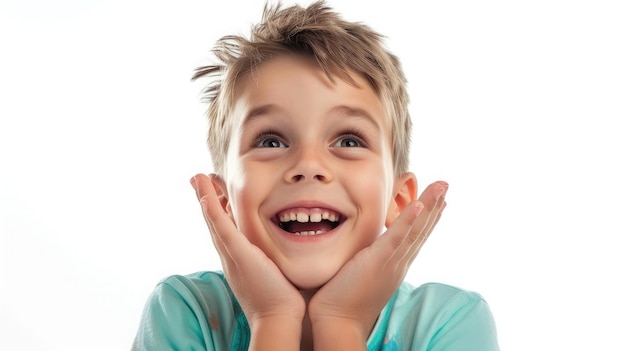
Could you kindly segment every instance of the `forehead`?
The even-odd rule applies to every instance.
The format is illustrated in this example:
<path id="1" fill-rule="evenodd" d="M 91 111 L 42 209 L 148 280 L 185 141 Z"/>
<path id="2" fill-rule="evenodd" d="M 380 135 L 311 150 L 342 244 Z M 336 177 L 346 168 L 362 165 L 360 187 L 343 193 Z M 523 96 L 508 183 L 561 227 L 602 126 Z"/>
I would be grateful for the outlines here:
<path id="1" fill-rule="evenodd" d="M 371 119 L 390 135 L 390 124 L 383 102 L 371 85 L 364 77 L 355 73 L 350 73 L 351 83 L 337 76 L 329 77 L 312 59 L 290 56 L 280 56 L 252 68 L 239 82 L 235 101 L 245 118 L 237 124 L 241 124 L 269 110 L 280 110 L 288 112 L 314 113 L 316 111 L 339 112 L 353 116 L 357 115 Z"/>

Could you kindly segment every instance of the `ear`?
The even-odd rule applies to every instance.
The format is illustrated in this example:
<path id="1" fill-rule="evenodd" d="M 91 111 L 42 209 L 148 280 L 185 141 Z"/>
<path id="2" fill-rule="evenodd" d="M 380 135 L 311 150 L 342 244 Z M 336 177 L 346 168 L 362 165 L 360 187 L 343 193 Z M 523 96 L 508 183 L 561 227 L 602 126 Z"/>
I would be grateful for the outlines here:
<path id="1" fill-rule="evenodd" d="M 233 219 L 232 210 L 230 204 L 226 185 L 223 179 L 219 175 L 215 174 L 210 174 L 209 177 L 216 192 L 219 201 L 224 211 Z"/>
<path id="2" fill-rule="evenodd" d="M 408 172 L 396 178 L 394 182 L 393 195 L 388 208 L 385 222 L 385 226 L 389 227 L 393 221 L 397 218 L 402 211 L 409 203 L 417 198 L 417 193 L 418 187 L 416 178 L 414 174 L 410 172 Z"/>

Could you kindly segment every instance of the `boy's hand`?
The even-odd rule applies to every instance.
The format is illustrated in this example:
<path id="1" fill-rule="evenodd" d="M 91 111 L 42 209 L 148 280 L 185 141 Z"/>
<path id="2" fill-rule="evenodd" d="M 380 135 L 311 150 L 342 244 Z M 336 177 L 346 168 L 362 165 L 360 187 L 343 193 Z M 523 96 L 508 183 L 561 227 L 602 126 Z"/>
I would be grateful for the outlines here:
<path id="1" fill-rule="evenodd" d="M 260 249 L 249 242 L 245 235 L 238 231 L 233 221 L 225 211 L 220 203 L 212 181 L 207 175 L 199 174 L 191 179 L 191 183 L 195 190 L 206 222 L 208 226 L 215 246 L 220 256 L 224 272 L 228 282 L 250 324 L 252 334 L 251 347 L 256 343 L 256 349 L 273 348 L 267 343 L 285 341 L 286 338 L 297 338 L 297 348 L 299 348 L 302 321 L 304 317 L 306 307 L 303 297 L 295 287 L 287 280 L 278 268 Z M 254 337 L 261 335 L 267 342 L 262 342 Z"/>
<path id="2" fill-rule="evenodd" d="M 403 281 L 408 270 L 423 244 L 437 223 L 445 206 L 445 194 L 448 187 L 447 183 L 440 181 L 432 184 L 423 192 L 418 201 L 410 202 L 385 233 L 370 246 L 362 250 L 343 266 L 337 274 L 314 295 L 308 307 L 308 311 L 313 327 L 313 333 L 316 349 L 332 350 L 336 345 L 336 336 L 343 334 L 345 341 L 348 334 L 365 343 L 382 309 Z"/>

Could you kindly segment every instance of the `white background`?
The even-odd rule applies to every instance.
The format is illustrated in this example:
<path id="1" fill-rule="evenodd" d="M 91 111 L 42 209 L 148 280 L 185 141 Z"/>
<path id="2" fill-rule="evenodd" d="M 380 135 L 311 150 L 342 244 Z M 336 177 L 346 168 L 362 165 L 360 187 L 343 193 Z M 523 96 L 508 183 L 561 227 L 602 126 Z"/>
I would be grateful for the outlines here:
<path id="1" fill-rule="evenodd" d="M 422 185 L 442 178 L 450 183 L 446 213 L 406 278 L 415 284 L 433 280 L 481 292 L 493 309 L 502 350 L 625 350 L 624 254 L 626 175 L 624 168 L 626 100 L 626 12 L 621 1 L 464 1 L 412 2 L 391 0 L 372 2 L 334 0 L 328 3 L 348 19 L 362 21 L 386 35 L 388 47 L 400 56 L 410 83 L 411 111 L 415 121 L 412 167 Z M 130 347 L 145 300 L 156 283 L 165 276 L 220 268 L 188 179 L 196 173 L 212 170 L 204 142 L 206 124 L 198 94 L 203 84 L 189 83 L 193 68 L 208 62 L 210 46 L 222 35 L 246 32 L 260 17 L 263 1 L 35 1 L 1 0 L 0 15 L 0 350 L 122 350 Z"/>

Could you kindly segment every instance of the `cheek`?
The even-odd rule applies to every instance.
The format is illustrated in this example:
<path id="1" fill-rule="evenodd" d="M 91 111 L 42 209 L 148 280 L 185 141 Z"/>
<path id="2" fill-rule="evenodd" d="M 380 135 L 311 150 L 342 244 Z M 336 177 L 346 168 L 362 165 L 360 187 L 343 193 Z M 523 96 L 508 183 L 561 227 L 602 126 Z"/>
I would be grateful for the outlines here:
<path id="1" fill-rule="evenodd" d="M 233 213 L 234 220 L 239 230 L 243 232 L 252 242 L 254 237 L 258 236 L 257 232 L 262 225 L 260 216 L 261 216 L 260 210 L 265 200 L 271 191 L 274 180 L 268 176 L 273 173 L 243 164 L 240 165 L 236 173 L 232 174 L 231 182 L 229 184 L 229 194 L 231 194 L 231 206 Z"/>
<path id="2" fill-rule="evenodd" d="M 391 188 L 392 184 L 389 174 L 380 163 L 375 164 L 371 164 L 356 170 L 351 178 L 349 174 L 346 181 L 349 187 L 351 195 L 359 208 L 361 217 L 359 220 L 362 224 L 362 230 L 365 231 L 363 238 L 369 244 L 377 238 L 383 231 L 385 227 L 385 221 L 391 197 Z"/>
<path id="3" fill-rule="evenodd" d="M 393 186 L 393 171 L 382 162 L 372 162 L 364 165 L 350 174 L 348 180 L 355 196 L 361 197 L 368 207 L 372 207 L 379 212 L 381 216 L 384 216 L 391 198 Z"/>

